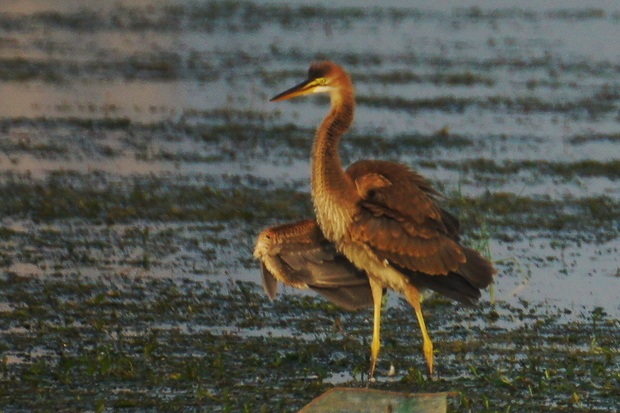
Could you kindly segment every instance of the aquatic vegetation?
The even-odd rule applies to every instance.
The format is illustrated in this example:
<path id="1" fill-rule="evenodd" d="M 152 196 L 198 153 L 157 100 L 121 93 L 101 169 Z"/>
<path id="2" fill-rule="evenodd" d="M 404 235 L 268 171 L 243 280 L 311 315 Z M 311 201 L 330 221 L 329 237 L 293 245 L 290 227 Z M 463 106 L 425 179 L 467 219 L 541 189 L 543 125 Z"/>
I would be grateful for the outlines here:
<path id="1" fill-rule="evenodd" d="M 0 281 L 3 302 L 8 302 L 12 310 L 1 312 L 3 350 L 5 357 L 0 392 L 4 405 L 25 409 L 68 408 L 94 409 L 99 406 L 170 409 L 177 412 L 179 405 L 225 410 L 227 404 L 234 410 L 249 406 L 253 411 L 273 402 L 278 409 L 294 409 L 334 385 L 328 379 L 339 372 L 353 371 L 366 361 L 360 359 L 369 312 L 345 313 L 316 297 L 284 296 L 272 304 L 254 284 L 241 283 L 226 285 L 211 282 L 123 277 L 119 274 L 109 278 L 89 279 L 75 274 L 41 281 L 33 278 L 5 277 Z M 455 408 L 524 410 L 533 405 L 550 412 L 540 402 L 569 407 L 577 395 L 583 404 L 612 405 L 617 393 L 617 327 L 602 311 L 568 322 L 562 321 L 562 311 L 539 306 L 498 304 L 498 319 L 487 321 L 488 306 L 461 315 L 442 299 L 427 311 L 433 323 L 441 374 L 450 380 L 428 381 L 422 373 L 422 361 L 410 352 L 421 341 L 414 328 L 401 328 L 414 322 L 412 312 L 403 304 L 386 309 L 385 350 L 399 373 L 395 379 L 373 385 L 377 388 L 406 391 L 413 384 L 422 391 L 439 391 L 447 385 L 466 390 L 454 401 Z M 507 329 L 501 324 L 516 317 L 524 321 L 521 327 Z M 144 392 L 134 388 L 137 381 L 165 391 Z M 572 381 L 576 377 L 588 378 L 585 387 Z M 264 386 L 255 377 L 273 381 L 271 386 Z M 41 397 L 29 397 L 34 388 Z M 336 319 L 341 327 L 334 330 Z"/>
<path id="2" fill-rule="evenodd" d="M 617 42 L 613 42 L 620 16 L 612 7 L 519 5 L 488 7 L 351 7 L 254 3 L 234 0 L 180 3 L 152 2 L 131 6 L 112 3 L 75 9 L 59 1 L 28 12 L 7 1 L 0 6 L 0 169 L 0 405 L 6 411 L 294 411 L 334 385 L 365 386 L 370 312 L 346 313 L 318 297 L 286 291 L 270 303 L 257 285 L 261 277 L 250 251 L 259 228 L 313 215 L 308 189 L 308 154 L 323 102 L 312 101 L 276 107 L 267 102 L 277 86 L 304 76 L 311 59 L 330 59 L 345 65 L 353 75 L 360 98 L 357 118 L 341 149 L 345 164 L 363 158 L 391 159 L 416 168 L 447 196 L 438 202 L 461 218 L 464 242 L 486 251 L 500 270 L 493 295 L 479 307 L 468 310 L 430 294 L 423 303 L 437 352 L 439 381 L 426 380 L 414 313 L 394 297 L 388 298 L 384 321 L 384 359 L 375 388 L 398 391 L 457 391 L 450 412 L 611 412 L 620 401 L 618 300 L 620 219 Z M 385 377 L 392 362 L 397 375 Z"/>

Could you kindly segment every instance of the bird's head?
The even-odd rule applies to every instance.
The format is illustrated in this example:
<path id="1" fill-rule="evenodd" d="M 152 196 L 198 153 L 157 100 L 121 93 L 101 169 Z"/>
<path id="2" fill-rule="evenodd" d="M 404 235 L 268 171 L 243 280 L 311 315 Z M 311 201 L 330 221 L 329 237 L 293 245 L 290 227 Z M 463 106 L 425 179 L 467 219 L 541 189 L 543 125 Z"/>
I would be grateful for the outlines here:
<path id="1" fill-rule="evenodd" d="M 352 89 L 351 81 L 347 73 L 341 67 L 330 61 L 312 63 L 308 71 L 308 78 L 300 84 L 289 89 L 273 97 L 270 101 L 279 101 L 303 95 L 321 93 L 328 93 L 332 95 L 343 90 Z"/>

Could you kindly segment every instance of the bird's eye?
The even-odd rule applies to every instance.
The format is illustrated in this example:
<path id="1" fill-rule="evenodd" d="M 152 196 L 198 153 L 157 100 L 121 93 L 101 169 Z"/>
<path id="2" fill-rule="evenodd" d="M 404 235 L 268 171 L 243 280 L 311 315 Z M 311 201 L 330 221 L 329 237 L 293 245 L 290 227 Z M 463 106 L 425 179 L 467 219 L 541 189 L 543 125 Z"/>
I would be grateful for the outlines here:
<path id="1" fill-rule="evenodd" d="M 316 83 L 320 86 L 325 86 L 326 84 L 326 79 L 321 77 L 316 79 Z"/>

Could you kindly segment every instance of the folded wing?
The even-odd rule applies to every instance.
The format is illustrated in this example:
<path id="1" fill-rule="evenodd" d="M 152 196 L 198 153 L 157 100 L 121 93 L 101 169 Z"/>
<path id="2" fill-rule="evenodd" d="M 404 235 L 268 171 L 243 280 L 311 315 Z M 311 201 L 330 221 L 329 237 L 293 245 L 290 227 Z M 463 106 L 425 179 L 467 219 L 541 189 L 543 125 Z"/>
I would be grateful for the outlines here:
<path id="1" fill-rule="evenodd" d="M 407 276 L 414 286 L 429 288 L 466 304 L 473 304 L 480 296 L 480 289 L 489 285 L 495 272 L 490 262 L 475 251 L 460 244 L 457 232 L 459 227 L 457 219 L 437 206 L 434 198 L 440 196 L 422 177 L 404 166 L 389 162 L 364 160 L 351 165 L 346 171 L 356 184 L 360 199 L 352 222 L 349 227 L 349 233 L 353 241 L 366 245 L 380 260 L 388 263 Z"/>

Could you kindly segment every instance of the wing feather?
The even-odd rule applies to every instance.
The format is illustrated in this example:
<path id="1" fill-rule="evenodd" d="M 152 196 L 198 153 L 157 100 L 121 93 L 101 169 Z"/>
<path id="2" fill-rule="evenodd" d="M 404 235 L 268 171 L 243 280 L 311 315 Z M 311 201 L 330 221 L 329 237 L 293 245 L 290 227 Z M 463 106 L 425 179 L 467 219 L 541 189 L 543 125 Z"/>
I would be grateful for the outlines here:
<path id="1" fill-rule="evenodd" d="M 277 293 L 277 281 L 299 288 L 309 288 L 319 293 L 341 307 L 353 310 L 372 305 L 372 296 L 368 279 L 366 273 L 358 269 L 342 254 L 337 251 L 335 245 L 325 238 L 314 220 L 305 220 L 264 229 L 259 236 L 255 247 L 254 256 L 261 260 L 263 287 L 272 300 Z"/>
<path id="2" fill-rule="evenodd" d="M 382 161 L 360 161 L 350 166 L 346 172 L 355 182 L 360 198 L 353 221 L 349 228 L 349 234 L 353 241 L 362 243 L 369 247 L 380 260 L 386 261 L 406 276 L 413 285 L 433 290 L 467 305 L 472 305 L 480 298 L 480 289 L 485 288 L 491 283 L 495 270 L 490 262 L 472 249 L 460 245 L 458 235 L 459 223 L 457 218 L 437 206 L 434 199 L 441 196 L 423 178 L 403 165 Z"/>
<path id="3" fill-rule="evenodd" d="M 402 165 L 381 161 L 360 161 L 348 168 L 347 173 L 355 182 L 361 199 L 358 203 L 357 210 L 349 229 L 349 233 L 353 241 L 365 244 L 382 260 L 387 260 L 412 271 L 424 272 L 430 275 L 444 275 L 457 270 L 462 263 L 466 261 L 466 256 L 455 235 L 458 228 L 458 221 L 451 215 L 437 206 L 433 197 L 440 196 L 422 177 Z"/>

